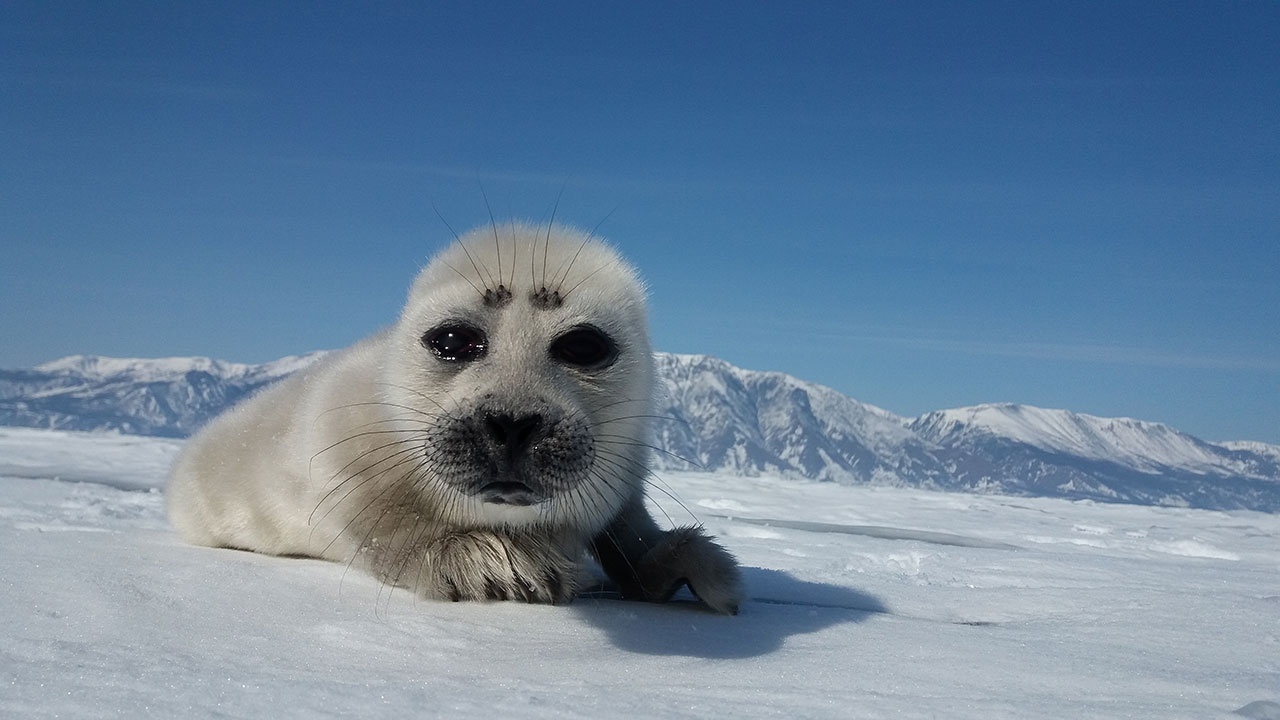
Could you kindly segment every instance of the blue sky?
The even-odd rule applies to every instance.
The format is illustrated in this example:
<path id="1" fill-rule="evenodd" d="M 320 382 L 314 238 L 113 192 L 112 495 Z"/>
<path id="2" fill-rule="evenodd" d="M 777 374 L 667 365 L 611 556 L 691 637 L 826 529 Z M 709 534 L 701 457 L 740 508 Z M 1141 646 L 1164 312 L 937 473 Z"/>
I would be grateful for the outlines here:
<path id="1" fill-rule="evenodd" d="M 499 215 L 544 219 L 562 188 L 559 218 L 601 231 L 638 265 L 650 285 L 652 334 L 659 350 L 714 354 L 746 368 L 782 370 L 902 414 L 1002 400 L 1162 421 L 1209 439 L 1280 440 L 1280 6 L 1274 3 L 435 3 L 372 4 L 7 2 L 0 36 L 0 367 L 24 367 L 75 352 L 124 356 L 202 355 L 247 362 L 347 344 L 392 321 L 414 272 L 450 238 L 432 204 L 458 229 L 488 221 L 480 183 Z"/>

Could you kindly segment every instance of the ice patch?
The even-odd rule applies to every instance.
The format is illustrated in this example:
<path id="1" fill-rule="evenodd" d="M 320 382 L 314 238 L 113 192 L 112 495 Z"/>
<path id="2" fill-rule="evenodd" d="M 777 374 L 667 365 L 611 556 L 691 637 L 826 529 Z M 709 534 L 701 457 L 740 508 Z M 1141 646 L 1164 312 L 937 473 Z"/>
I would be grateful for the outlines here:
<path id="1" fill-rule="evenodd" d="M 1101 527 L 1077 524 L 1072 527 L 1073 531 L 1080 533 L 1096 535 L 1106 535 L 1111 533 L 1110 529 Z"/>
<path id="2" fill-rule="evenodd" d="M 703 508 L 727 512 L 743 512 L 748 510 L 748 507 L 737 501 L 725 498 L 717 499 L 702 499 L 697 501 L 696 505 Z"/>
<path id="3" fill-rule="evenodd" d="M 724 534 L 731 537 L 767 539 L 779 539 L 783 537 L 781 533 L 761 527 L 744 527 L 734 526 L 727 529 Z"/>
<path id="4" fill-rule="evenodd" d="M 1178 541 L 1152 543 L 1151 549 L 1158 552 L 1179 556 L 1239 561 L 1241 557 L 1235 553 L 1217 548 L 1195 540 L 1182 540 Z"/>
<path id="5" fill-rule="evenodd" d="M 951 546 L 1006 550 L 1019 550 L 1016 545 L 985 540 L 980 538 L 930 531 L 878 526 L 873 526 L 761 518 L 734 518 L 735 522 L 820 533 L 831 533 L 863 536 L 891 540 L 904 540 Z"/>
<path id="6" fill-rule="evenodd" d="M 1065 538 L 1046 536 L 1026 536 L 1024 539 L 1029 542 L 1040 544 L 1066 544 L 1085 547 L 1102 548 L 1106 548 L 1110 546 L 1105 542 L 1100 540 L 1089 538 Z"/>
<path id="7" fill-rule="evenodd" d="M 104 533 L 112 531 L 105 528 L 84 526 L 63 525 L 42 523 L 30 523 L 22 522 L 20 523 L 15 523 L 13 527 L 18 530 L 42 532 L 99 532 Z"/>
<path id="8" fill-rule="evenodd" d="M 894 569 L 910 576 L 920 576 L 925 561 L 932 558 L 933 554 L 917 551 L 910 551 L 902 553 L 891 553 L 884 557 L 884 564 L 889 568 Z"/>

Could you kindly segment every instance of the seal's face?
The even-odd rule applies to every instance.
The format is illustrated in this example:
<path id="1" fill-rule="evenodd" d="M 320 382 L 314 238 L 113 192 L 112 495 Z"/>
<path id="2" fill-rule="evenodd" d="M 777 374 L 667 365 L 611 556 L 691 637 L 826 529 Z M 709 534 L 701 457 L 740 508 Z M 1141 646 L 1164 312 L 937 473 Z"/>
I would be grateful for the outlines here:
<path id="1" fill-rule="evenodd" d="M 387 402 L 427 418 L 415 484 L 429 506 L 444 509 L 442 520 L 505 526 L 546 524 L 596 532 L 633 496 L 642 473 L 653 377 L 651 350 L 646 336 L 642 289 L 632 270 L 604 245 L 574 230 L 510 225 L 473 231 L 436 259 L 418 276 L 394 334 L 394 348 L 387 365 Z"/>

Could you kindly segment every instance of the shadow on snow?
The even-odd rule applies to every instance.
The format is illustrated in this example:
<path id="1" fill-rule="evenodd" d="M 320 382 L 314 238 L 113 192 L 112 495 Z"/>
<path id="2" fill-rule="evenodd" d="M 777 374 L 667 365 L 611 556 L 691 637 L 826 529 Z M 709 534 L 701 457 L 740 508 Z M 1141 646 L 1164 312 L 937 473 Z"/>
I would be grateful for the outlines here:
<path id="1" fill-rule="evenodd" d="M 743 567 L 743 579 L 748 595 L 736 617 L 716 615 L 683 591 L 671 603 L 661 604 L 622 601 L 607 593 L 585 593 L 572 606 L 587 622 L 603 630 L 616 647 L 625 651 L 654 655 L 677 655 L 724 659 L 755 657 L 778 650 L 788 637 L 815 632 L 839 624 L 860 622 L 872 615 L 888 613 L 888 609 L 875 596 L 840 586 L 801 580 L 783 571 L 763 568 Z"/>

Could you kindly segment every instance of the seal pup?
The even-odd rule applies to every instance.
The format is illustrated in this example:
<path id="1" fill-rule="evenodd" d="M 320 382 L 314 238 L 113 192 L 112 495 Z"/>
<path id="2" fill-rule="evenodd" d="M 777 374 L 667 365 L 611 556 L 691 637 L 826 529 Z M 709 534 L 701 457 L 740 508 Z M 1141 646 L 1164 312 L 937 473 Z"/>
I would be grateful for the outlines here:
<path id="1" fill-rule="evenodd" d="M 697 526 L 662 531 L 644 505 L 655 379 L 642 287 L 634 270 L 600 240 L 573 228 L 512 223 L 475 229 L 436 256 L 413 283 L 405 306 L 396 324 L 275 384 L 213 420 L 189 441 L 172 468 L 166 494 L 170 521 L 188 543 L 281 555 L 316 557 L 358 565 L 386 583 L 409 588 L 424 598 L 562 603 L 573 599 L 592 556 L 627 598 L 664 602 L 685 584 L 713 611 L 734 615 L 742 596 L 736 560 Z"/>

